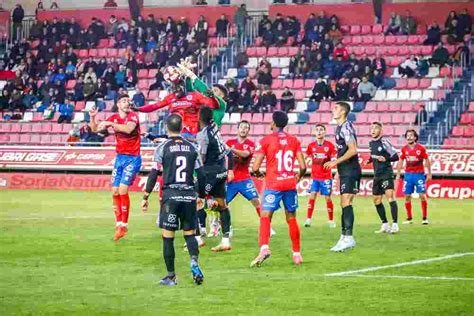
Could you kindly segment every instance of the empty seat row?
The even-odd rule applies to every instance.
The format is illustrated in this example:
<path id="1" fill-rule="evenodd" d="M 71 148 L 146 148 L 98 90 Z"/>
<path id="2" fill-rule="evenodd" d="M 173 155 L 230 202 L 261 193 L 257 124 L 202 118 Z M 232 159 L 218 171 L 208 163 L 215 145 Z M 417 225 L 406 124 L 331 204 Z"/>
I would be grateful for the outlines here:
<path id="1" fill-rule="evenodd" d="M 452 135 L 456 137 L 473 137 L 474 135 L 474 126 L 465 126 L 459 125 L 461 126 L 454 126 L 452 131 Z"/>
<path id="2" fill-rule="evenodd" d="M 372 101 L 384 101 L 401 100 L 399 101 L 408 100 L 421 101 L 438 100 L 444 97 L 444 91 L 436 90 L 432 90 L 427 89 L 423 90 L 377 90 L 375 95 Z"/>

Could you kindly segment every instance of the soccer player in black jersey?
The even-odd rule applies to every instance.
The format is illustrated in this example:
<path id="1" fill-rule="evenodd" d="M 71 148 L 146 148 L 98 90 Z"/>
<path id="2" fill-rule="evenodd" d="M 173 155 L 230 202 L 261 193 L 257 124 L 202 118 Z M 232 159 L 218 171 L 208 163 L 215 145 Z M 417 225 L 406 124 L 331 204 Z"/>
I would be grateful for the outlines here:
<path id="1" fill-rule="evenodd" d="M 373 191 L 374 204 L 382 223 L 381 229 L 375 232 L 378 233 L 395 233 L 399 232 L 398 221 L 398 208 L 395 196 L 394 175 L 393 169 L 391 163 L 400 160 L 396 150 L 387 138 L 383 137 L 383 127 L 381 122 L 373 122 L 371 128 L 371 135 L 373 139 L 369 144 L 370 150 L 370 157 L 367 163 L 373 163 L 374 172 Z M 384 195 L 388 199 L 390 206 L 393 223 L 391 228 L 387 220 L 384 204 L 381 202 Z"/>
<path id="2" fill-rule="evenodd" d="M 232 181 L 234 176 L 233 171 L 234 164 L 232 151 L 225 143 L 219 130 L 213 119 L 213 110 L 207 107 L 202 107 L 199 112 L 199 124 L 201 129 L 196 138 L 203 163 L 203 169 L 205 180 L 204 188 L 206 194 L 199 197 L 204 199 L 206 195 L 210 195 L 217 201 L 220 217 L 223 237 L 221 243 L 210 250 L 218 252 L 231 250 L 230 238 L 231 222 L 231 217 L 229 209 L 226 203 L 226 184 L 227 180 Z"/>
<path id="3" fill-rule="evenodd" d="M 345 102 L 337 102 L 332 111 L 333 117 L 337 123 L 337 127 L 335 136 L 337 151 L 337 159 L 329 162 L 325 163 L 324 168 L 330 169 L 337 165 L 340 185 L 340 195 L 342 211 L 341 222 L 342 233 L 340 238 L 336 245 L 330 251 L 341 252 L 355 247 L 356 243 L 353 236 L 354 213 L 352 203 L 355 196 L 359 191 L 361 175 L 361 169 L 358 158 L 357 147 L 357 137 L 353 125 L 347 119 L 351 109 L 349 104 Z"/>
<path id="4" fill-rule="evenodd" d="M 198 177 L 198 183 L 203 183 L 202 163 L 198 150 L 195 145 L 182 137 L 180 133 L 183 125 L 181 116 L 172 113 L 166 121 L 169 138 L 158 146 L 154 154 L 154 160 L 158 166 L 152 170 L 148 179 L 143 200 L 147 202 L 149 194 L 152 192 L 158 173 L 162 172 L 163 182 L 161 208 L 159 216 L 159 225 L 162 229 L 163 247 L 163 257 L 169 274 L 160 280 L 160 284 L 168 286 L 176 285 L 174 239 L 176 230 L 183 230 L 188 251 L 191 258 L 191 270 L 194 281 L 198 285 L 203 282 L 204 276 L 198 264 L 199 251 L 197 242 L 194 236 L 197 222 L 196 213 L 196 205 L 197 199 L 196 186 L 194 178 L 194 171 Z M 198 191 L 203 192 L 204 188 L 200 185 Z"/>

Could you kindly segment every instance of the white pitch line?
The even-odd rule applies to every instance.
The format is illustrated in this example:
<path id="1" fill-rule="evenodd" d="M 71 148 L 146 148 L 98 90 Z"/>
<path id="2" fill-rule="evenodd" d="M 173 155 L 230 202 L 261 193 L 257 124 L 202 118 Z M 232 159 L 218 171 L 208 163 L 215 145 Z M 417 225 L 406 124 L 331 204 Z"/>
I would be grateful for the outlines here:
<path id="1" fill-rule="evenodd" d="M 16 217 L 6 218 L 0 219 L 0 221 L 13 221 L 34 220 L 48 220 L 69 219 L 96 219 L 113 218 L 114 214 L 109 214 L 111 215 L 93 216 L 74 216 L 52 217 Z M 155 214 L 145 213 L 138 216 L 158 216 Z M 131 215 L 131 217 L 138 217 L 135 215 Z"/>
<path id="2" fill-rule="evenodd" d="M 345 277 L 351 277 L 372 278 L 378 278 L 399 279 L 406 279 L 427 280 L 446 280 L 465 281 L 474 281 L 474 278 L 460 277 L 448 277 L 442 276 L 438 277 L 426 276 L 421 276 L 399 275 L 368 275 L 358 274 L 355 274 L 351 275 L 342 275 Z"/>
<path id="3" fill-rule="evenodd" d="M 461 253 L 449 255 L 445 256 L 419 260 L 412 261 L 389 265 L 370 267 L 362 269 L 326 274 L 325 276 L 342 276 L 351 275 L 380 270 L 392 268 L 396 268 L 406 266 L 421 264 L 429 263 L 433 262 L 446 260 L 454 258 L 462 257 L 472 255 L 474 255 L 473 251 L 468 253 Z"/>

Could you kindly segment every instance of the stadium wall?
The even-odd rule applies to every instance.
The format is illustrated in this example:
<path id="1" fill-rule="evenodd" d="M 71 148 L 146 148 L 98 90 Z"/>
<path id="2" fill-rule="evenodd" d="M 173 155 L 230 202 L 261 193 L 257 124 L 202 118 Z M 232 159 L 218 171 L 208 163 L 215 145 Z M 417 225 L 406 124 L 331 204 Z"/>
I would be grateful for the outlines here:
<path id="1" fill-rule="evenodd" d="M 56 147 L 0 146 L 0 189 L 44 189 L 105 191 L 110 190 L 110 176 L 102 173 L 109 173 L 113 167 L 115 155 L 114 147 Z M 432 172 L 437 178 L 428 183 L 427 191 L 428 197 L 434 198 L 474 199 L 474 150 L 438 150 L 436 151 L 429 151 L 432 162 Z M 361 195 L 366 196 L 371 195 L 373 181 L 370 177 L 373 167 L 364 163 L 368 158 L 368 150 L 361 150 L 360 158 L 365 176 L 361 183 Z M 148 171 L 151 167 L 154 148 L 142 148 L 143 170 Z M 147 181 L 147 176 L 140 175 L 131 188 L 132 191 L 142 191 Z M 298 191 L 300 195 L 306 195 L 311 182 L 309 177 L 305 177 L 298 185 Z M 402 197 L 402 183 L 398 183 L 397 190 L 397 196 Z M 258 189 L 262 189 L 264 182 L 260 179 L 255 179 Z M 334 181 L 334 193 L 338 195 L 338 183 Z"/>

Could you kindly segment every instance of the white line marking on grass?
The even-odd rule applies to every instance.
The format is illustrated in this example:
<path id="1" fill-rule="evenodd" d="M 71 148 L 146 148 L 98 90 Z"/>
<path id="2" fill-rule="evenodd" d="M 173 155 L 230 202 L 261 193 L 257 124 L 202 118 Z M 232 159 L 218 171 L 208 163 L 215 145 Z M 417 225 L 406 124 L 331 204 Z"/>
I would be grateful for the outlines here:
<path id="1" fill-rule="evenodd" d="M 423 264 L 433 262 L 446 260 L 454 258 L 462 257 L 472 255 L 474 255 L 473 251 L 468 253 L 461 253 L 449 255 L 445 256 L 419 260 L 412 261 L 389 265 L 371 267 L 362 269 L 326 274 L 326 276 L 342 276 L 358 274 L 368 272 L 375 271 L 392 268 L 396 268 L 406 266 L 412 265 Z"/>
<path id="2" fill-rule="evenodd" d="M 13 221 L 34 220 L 48 220 L 69 219 L 99 219 L 112 218 L 114 217 L 113 213 L 112 213 L 108 215 L 92 216 L 87 215 L 81 216 L 66 216 L 58 217 L 60 216 L 50 217 L 13 217 L 0 219 L 2 221 Z M 151 216 L 155 217 L 158 215 L 154 214 L 146 213 L 145 214 L 135 215 L 131 215 L 131 217 Z"/>
<path id="3" fill-rule="evenodd" d="M 351 277 L 372 278 L 378 278 L 399 279 L 406 279 L 427 280 L 445 280 L 466 281 L 474 281 L 474 278 L 460 277 L 448 277 L 442 276 L 438 277 L 432 276 L 421 276 L 399 275 L 371 275 L 355 274 L 353 275 L 343 275 L 343 277 Z"/>

